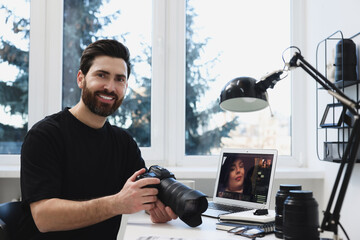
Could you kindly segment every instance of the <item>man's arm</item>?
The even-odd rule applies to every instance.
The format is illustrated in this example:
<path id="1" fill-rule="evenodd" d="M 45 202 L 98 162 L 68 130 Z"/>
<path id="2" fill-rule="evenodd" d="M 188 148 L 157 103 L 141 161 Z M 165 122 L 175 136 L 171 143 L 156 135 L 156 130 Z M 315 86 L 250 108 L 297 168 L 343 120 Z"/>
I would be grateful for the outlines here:
<path id="1" fill-rule="evenodd" d="M 36 225 L 40 232 L 60 231 L 76 229 L 92 225 L 121 214 L 129 214 L 144 210 L 149 211 L 155 208 L 162 212 L 165 208 L 158 209 L 157 196 L 158 190 L 155 188 L 143 188 L 147 185 L 159 184 L 160 180 L 156 178 L 146 178 L 136 181 L 136 176 L 145 172 L 145 169 L 141 169 L 133 174 L 127 181 L 121 191 L 117 194 L 100 198 L 84 201 L 75 201 L 60 199 L 45 199 L 30 204 L 31 212 Z M 158 216 L 156 222 L 165 222 L 170 217 Z"/>

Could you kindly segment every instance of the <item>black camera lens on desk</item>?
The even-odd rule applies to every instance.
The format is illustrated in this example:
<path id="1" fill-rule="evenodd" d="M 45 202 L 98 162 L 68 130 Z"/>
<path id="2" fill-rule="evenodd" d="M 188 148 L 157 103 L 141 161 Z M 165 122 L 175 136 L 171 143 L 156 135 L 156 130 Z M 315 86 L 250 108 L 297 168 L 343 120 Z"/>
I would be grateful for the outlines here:
<path id="1" fill-rule="evenodd" d="M 206 198 L 207 196 L 201 192 L 190 188 L 187 186 L 175 180 L 175 175 L 168 171 L 168 170 L 157 165 L 153 165 L 155 166 L 151 166 L 147 172 L 137 177 L 137 180 L 145 178 L 160 178 L 160 185 L 150 185 L 146 187 L 153 187 L 159 189 L 158 197 L 164 204 L 168 206 L 178 215 L 181 220 L 191 227 L 199 226 L 202 222 L 201 215 L 208 207 L 208 202 Z"/>
<path id="2" fill-rule="evenodd" d="M 293 184 L 281 184 L 279 189 L 276 195 L 275 210 L 275 236 L 282 239 L 283 237 L 283 208 L 284 202 L 289 195 L 289 191 L 292 190 L 301 190 L 301 185 Z"/>
<path id="3" fill-rule="evenodd" d="M 286 199 L 284 203 L 283 216 L 283 235 L 284 239 L 291 240 L 319 240 L 319 233 L 318 229 L 319 227 L 318 204 L 313 197 L 313 193 L 311 191 L 297 190 L 291 190 L 289 195 Z"/>

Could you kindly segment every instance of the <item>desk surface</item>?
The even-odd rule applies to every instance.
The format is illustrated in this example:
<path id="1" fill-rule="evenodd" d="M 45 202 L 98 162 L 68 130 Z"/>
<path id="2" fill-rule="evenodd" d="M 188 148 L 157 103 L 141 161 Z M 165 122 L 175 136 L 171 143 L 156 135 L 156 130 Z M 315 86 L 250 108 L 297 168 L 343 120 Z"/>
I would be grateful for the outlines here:
<path id="1" fill-rule="evenodd" d="M 127 226 L 126 225 L 125 235 L 123 239 L 130 240 L 136 240 L 142 237 L 154 236 L 166 238 L 170 239 L 172 237 L 182 238 L 184 240 L 214 240 L 245 239 L 249 240 L 249 238 L 239 236 L 228 233 L 226 231 L 216 230 L 215 224 L 218 220 L 206 217 L 202 217 L 203 223 L 199 226 L 195 228 L 192 228 L 188 226 L 179 219 L 171 221 L 167 223 L 163 224 L 156 224 L 152 223 L 149 216 L 143 212 L 139 212 L 139 213 L 128 215 Z M 258 238 L 256 239 L 271 240 L 278 240 L 273 233 L 262 238 Z"/>

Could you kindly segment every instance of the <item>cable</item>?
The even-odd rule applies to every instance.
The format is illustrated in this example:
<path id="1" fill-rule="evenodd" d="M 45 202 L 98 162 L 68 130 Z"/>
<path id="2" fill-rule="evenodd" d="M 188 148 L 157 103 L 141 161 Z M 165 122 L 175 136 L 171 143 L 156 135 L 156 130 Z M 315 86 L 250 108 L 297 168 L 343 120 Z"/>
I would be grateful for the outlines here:
<path id="1" fill-rule="evenodd" d="M 301 52 L 300 48 L 299 48 L 295 46 L 291 46 L 287 48 L 283 51 L 282 55 L 282 59 L 284 63 L 284 66 L 283 71 L 287 71 L 286 72 L 290 71 L 290 62 L 286 62 L 284 56 L 285 52 L 290 49 L 295 48 L 301 56 Z"/>
<path id="2" fill-rule="evenodd" d="M 285 70 L 286 63 L 284 57 L 285 52 L 290 49 L 295 48 L 299 53 L 300 55 L 301 53 L 301 52 L 300 48 L 299 48 L 295 46 L 289 46 L 289 47 L 285 49 L 282 53 L 282 59 L 284 63 L 285 66 L 284 67 Z"/>
<path id="3" fill-rule="evenodd" d="M 340 227 L 341 227 L 342 230 L 348 240 L 350 240 L 350 239 L 347 233 L 340 222 L 338 222 Z"/>

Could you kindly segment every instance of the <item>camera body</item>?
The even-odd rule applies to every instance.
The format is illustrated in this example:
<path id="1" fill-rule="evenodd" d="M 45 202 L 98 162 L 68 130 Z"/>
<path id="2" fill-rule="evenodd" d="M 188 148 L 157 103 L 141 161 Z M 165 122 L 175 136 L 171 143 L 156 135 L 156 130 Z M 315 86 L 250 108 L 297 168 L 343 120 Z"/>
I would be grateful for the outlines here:
<path id="1" fill-rule="evenodd" d="M 174 174 L 168 171 L 168 170 L 157 165 L 155 165 L 150 167 L 146 173 L 139 175 L 136 179 L 138 180 L 146 178 L 156 178 L 160 179 L 160 184 L 154 185 L 150 185 L 144 186 L 150 188 L 156 188 L 159 190 L 158 197 L 165 205 L 170 207 L 179 218 L 188 225 L 192 227 L 196 227 L 202 223 L 201 214 L 207 209 L 208 205 L 207 196 L 200 191 L 194 190 L 183 184 L 175 180 Z"/>
<path id="2" fill-rule="evenodd" d="M 172 178 L 175 179 L 175 175 L 167 170 L 167 169 L 161 167 L 157 165 L 153 165 L 155 166 L 151 166 L 149 170 L 143 174 L 137 176 L 137 180 L 143 179 L 146 178 L 157 178 L 161 180 L 164 179 L 168 178 Z M 159 188 L 159 186 L 157 185 L 148 185 L 145 187 L 152 188 Z"/>

